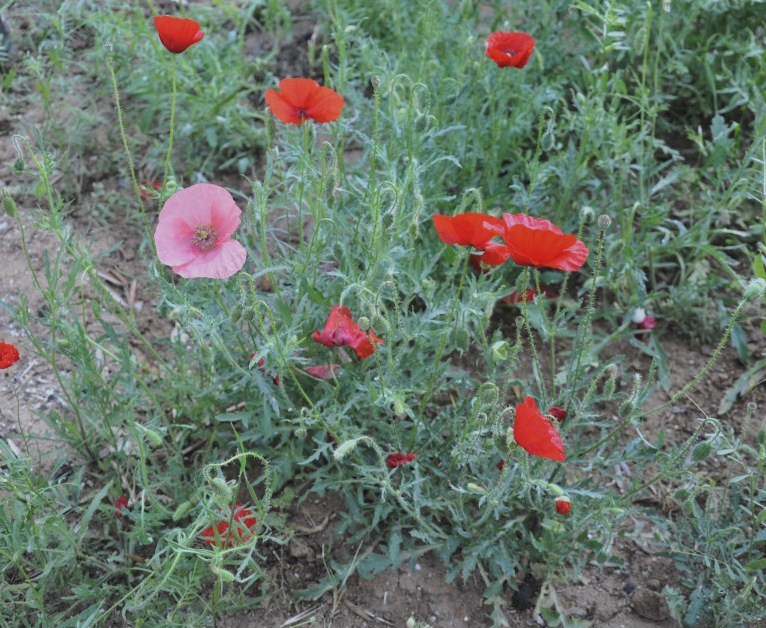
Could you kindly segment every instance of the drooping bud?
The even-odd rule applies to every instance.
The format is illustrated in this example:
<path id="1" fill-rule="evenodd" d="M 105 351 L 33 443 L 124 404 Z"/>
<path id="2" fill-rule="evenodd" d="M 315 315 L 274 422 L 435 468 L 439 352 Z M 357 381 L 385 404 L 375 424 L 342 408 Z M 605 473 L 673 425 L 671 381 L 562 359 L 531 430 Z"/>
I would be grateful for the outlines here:
<path id="1" fill-rule="evenodd" d="M 352 452 L 358 445 L 360 438 L 349 440 L 344 442 L 336 448 L 333 455 L 336 461 L 340 461 Z"/>

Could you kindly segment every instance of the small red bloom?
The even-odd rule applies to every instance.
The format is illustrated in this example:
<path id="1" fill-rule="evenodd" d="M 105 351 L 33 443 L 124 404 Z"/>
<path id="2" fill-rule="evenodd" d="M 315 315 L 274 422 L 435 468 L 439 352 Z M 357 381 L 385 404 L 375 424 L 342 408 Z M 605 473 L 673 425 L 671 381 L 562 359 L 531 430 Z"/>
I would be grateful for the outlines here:
<path id="1" fill-rule="evenodd" d="M 344 106 L 344 99 L 335 91 L 327 87 L 321 86 L 313 79 L 301 78 L 285 78 L 279 82 L 279 91 L 272 89 L 267 90 L 264 97 L 272 113 L 281 121 L 290 124 L 302 125 L 306 118 L 321 123 L 331 122 L 338 119 Z"/>
<path id="2" fill-rule="evenodd" d="M 115 518 L 122 518 L 122 508 L 128 506 L 128 498 L 126 495 L 122 495 L 116 500 L 115 505 Z"/>
<path id="3" fill-rule="evenodd" d="M 510 67 L 523 68 L 529 60 L 535 45 L 535 41 L 533 37 L 526 33 L 522 32 L 508 32 L 498 31 L 489 35 L 486 46 L 486 54 L 497 63 L 498 67 Z"/>
<path id="4" fill-rule="evenodd" d="M 555 499 L 555 506 L 557 513 L 558 513 L 564 516 L 569 516 L 571 509 L 571 502 L 569 498 L 565 496 L 560 496 Z"/>
<path id="5" fill-rule="evenodd" d="M 515 422 L 513 427 L 515 442 L 529 453 L 533 455 L 558 461 L 565 461 L 565 456 L 563 444 L 559 435 L 550 420 L 541 413 L 534 398 L 527 396 L 523 403 L 517 405 Z"/>
<path id="6" fill-rule="evenodd" d="M 417 454 L 413 453 L 407 454 L 397 452 L 388 455 L 386 459 L 386 464 L 389 468 L 393 468 L 401 466 L 410 462 L 416 458 Z"/>
<path id="7" fill-rule="evenodd" d="M 228 547 L 232 545 L 233 536 L 237 538 L 240 542 L 246 542 L 252 538 L 252 532 L 257 522 L 257 519 L 249 508 L 245 508 L 241 503 L 237 503 L 233 514 L 232 521 L 235 530 L 234 534 L 228 533 L 229 523 L 229 516 L 227 512 L 226 518 L 219 521 L 214 526 L 210 526 L 202 531 L 200 535 L 205 542 L 211 545 L 218 545 L 219 541 L 221 547 Z M 218 542 L 216 538 L 217 531 Z"/>
<path id="8" fill-rule="evenodd" d="M 257 364 L 260 368 L 261 373 L 265 376 L 266 374 L 265 364 L 265 360 L 263 357 L 258 360 Z M 279 373 L 275 373 L 277 374 L 271 376 L 272 381 L 276 386 L 280 386 L 281 381 Z M 250 361 L 252 361 L 256 354 L 252 352 L 249 356 Z"/>
<path id="9" fill-rule="evenodd" d="M 567 414 L 565 409 L 557 406 L 551 406 L 549 409 L 549 414 L 559 421 L 563 421 L 566 417 Z"/>
<path id="10" fill-rule="evenodd" d="M 20 359 L 20 355 L 17 349 L 14 345 L 2 342 L 0 342 L 0 369 L 7 369 Z"/>
<path id="11" fill-rule="evenodd" d="M 353 319 L 349 309 L 345 306 L 334 305 L 331 310 L 324 328 L 321 333 L 316 329 L 313 333 L 312 338 L 315 342 L 330 347 L 346 345 L 354 349 L 359 359 L 365 359 L 374 353 L 377 343 L 384 343 L 372 330 L 365 333 Z"/>
<path id="12" fill-rule="evenodd" d="M 161 181 L 154 181 L 152 182 L 145 182 L 140 185 L 139 191 L 141 196 L 144 201 L 149 201 L 151 198 L 156 197 L 158 192 L 162 189 L 163 185 Z"/>
<path id="13" fill-rule="evenodd" d="M 648 340 L 648 332 L 649 332 L 656 328 L 657 323 L 656 318 L 649 316 L 644 315 L 641 321 L 635 323 L 635 328 L 641 332 L 636 334 L 636 338 L 644 342 Z"/>
<path id="14" fill-rule="evenodd" d="M 477 249 L 483 249 L 493 237 L 503 230 L 504 224 L 501 219 L 485 214 L 473 212 L 468 212 L 452 216 L 437 214 L 433 216 L 434 225 L 441 240 L 447 244 L 455 244 L 465 246 L 472 246 Z M 482 259 L 484 263 L 489 263 Z"/>
<path id="15" fill-rule="evenodd" d="M 194 20 L 170 16 L 154 16 L 154 22 L 155 26 L 164 47 L 170 52 L 176 54 L 182 53 L 191 46 L 199 42 L 204 37 L 204 33 L 200 29 L 200 24 Z"/>
<path id="16" fill-rule="evenodd" d="M 332 380 L 335 372 L 341 366 L 336 363 L 331 363 L 329 364 L 310 366 L 306 367 L 305 370 L 308 374 L 321 379 Z"/>
<path id="17" fill-rule="evenodd" d="M 504 469 L 505 464 L 505 460 L 502 460 L 496 464 L 498 470 L 501 471 Z"/>

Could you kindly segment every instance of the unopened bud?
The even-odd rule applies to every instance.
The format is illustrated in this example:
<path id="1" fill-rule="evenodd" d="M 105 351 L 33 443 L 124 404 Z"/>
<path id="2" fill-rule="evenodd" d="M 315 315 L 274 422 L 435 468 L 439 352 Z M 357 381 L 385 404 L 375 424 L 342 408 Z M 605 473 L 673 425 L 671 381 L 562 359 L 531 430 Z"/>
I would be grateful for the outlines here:
<path id="1" fill-rule="evenodd" d="M 230 572 L 220 567 L 218 562 L 213 560 L 210 564 L 210 570 L 219 578 L 224 582 L 232 582 L 235 580 L 235 576 Z"/>
<path id="2" fill-rule="evenodd" d="M 193 504 L 189 499 L 178 506 L 172 516 L 173 521 L 177 521 L 184 517 L 192 508 Z"/>
<path id="3" fill-rule="evenodd" d="M 646 312 L 644 308 L 638 307 L 640 308 L 635 308 L 631 317 L 632 322 L 636 324 L 640 324 L 645 320 L 646 316 Z"/>
<path id="4" fill-rule="evenodd" d="M 755 301 L 761 299 L 766 289 L 766 281 L 760 278 L 753 278 L 748 284 L 744 292 L 744 299 L 749 302 Z"/>
<path id="5" fill-rule="evenodd" d="M 375 75 L 370 80 L 371 84 L 374 89 L 377 89 L 380 84 L 382 80 L 380 76 Z"/>
<path id="6" fill-rule="evenodd" d="M 712 451 L 712 443 L 709 441 L 705 441 L 695 446 L 692 452 L 692 459 L 696 462 L 702 461 L 709 456 Z"/>
<path id="7" fill-rule="evenodd" d="M 360 328 L 365 331 L 369 330 L 370 326 L 370 322 L 369 318 L 365 316 L 361 316 L 358 320 L 357 323 Z"/>
<path id="8" fill-rule="evenodd" d="M 2 203 L 3 208 L 8 215 L 12 218 L 14 218 L 18 215 L 17 207 L 14 200 L 10 194 L 7 189 L 4 188 L 2 194 L 3 198 Z"/>
<path id="9" fill-rule="evenodd" d="M 232 308 L 229 315 L 230 321 L 235 324 L 240 320 L 242 316 L 243 310 L 242 306 L 239 304 L 235 304 Z"/>
<path id="10" fill-rule="evenodd" d="M 358 444 L 360 439 L 359 438 L 346 441 L 340 445 L 335 450 L 333 455 L 336 461 L 340 461 L 348 455 L 355 449 Z"/>
<path id="11" fill-rule="evenodd" d="M 621 418 L 626 418 L 632 414 L 635 410 L 635 404 L 632 398 L 625 400 L 621 405 L 619 409 L 619 414 Z"/>
<path id="12" fill-rule="evenodd" d="M 571 509 L 571 500 L 567 496 L 563 495 L 555 498 L 555 504 L 556 512 L 564 516 L 569 516 Z"/>
<path id="13" fill-rule="evenodd" d="M 598 225 L 600 230 L 605 231 L 610 227 L 612 221 L 611 217 L 603 213 L 598 219 Z"/>
<path id="14" fill-rule="evenodd" d="M 15 176 L 19 176 L 25 171 L 26 165 L 22 157 L 19 157 L 12 165 L 12 172 Z"/>
<path id="15" fill-rule="evenodd" d="M 482 494 L 486 494 L 486 489 L 474 483 L 468 483 L 466 486 L 468 490 L 477 493 Z"/>
<path id="16" fill-rule="evenodd" d="M 226 502 L 230 502 L 232 497 L 232 492 L 230 487 L 224 479 L 219 477 L 215 477 L 210 480 L 211 485 L 215 493 L 222 501 Z"/>
<path id="17" fill-rule="evenodd" d="M 509 450 L 513 447 L 515 443 L 514 432 L 512 427 L 508 427 L 506 435 L 506 446 Z"/>
<path id="18" fill-rule="evenodd" d="M 584 223 L 588 223 L 592 221 L 595 217 L 595 213 L 593 209 L 589 206 L 583 206 L 580 211 L 581 214 L 581 218 Z"/>

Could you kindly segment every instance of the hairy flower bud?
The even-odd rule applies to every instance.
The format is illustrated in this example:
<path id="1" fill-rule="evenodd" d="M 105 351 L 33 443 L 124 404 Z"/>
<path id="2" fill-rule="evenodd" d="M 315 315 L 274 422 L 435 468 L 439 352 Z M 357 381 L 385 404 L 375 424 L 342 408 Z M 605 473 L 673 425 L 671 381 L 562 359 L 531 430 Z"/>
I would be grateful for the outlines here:
<path id="1" fill-rule="evenodd" d="M 226 502 L 230 502 L 232 498 L 232 493 L 231 488 L 228 484 L 224 479 L 219 477 L 211 478 L 210 482 L 214 492 L 222 501 Z"/>
<path id="2" fill-rule="evenodd" d="M 360 439 L 358 438 L 356 439 L 348 440 L 339 445 L 335 450 L 333 455 L 335 460 L 340 461 L 348 455 L 355 449 L 358 444 Z"/>
<path id="3" fill-rule="evenodd" d="M 744 299 L 749 302 L 755 301 L 761 299 L 766 289 L 766 281 L 760 278 L 753 278 L 748 284 L 744 292 Z"/>
<path id="4" fill-rule="evenodd" d="M 604 214 L 598 217 L 598 226 L 602 231 L 606 231 L 610 227 L 612 220 L 610 216 Z"/>
<path id="5" fill-rule="evenodd" d="M 18 213 L 16 204 L 14 200 L 10 194 L 7 189 L 4 188 L 2 192 L 3 199 L 2 200 L 2 204 L 3 208 L 8 215 L 12 218 L 16 217 Z"/>

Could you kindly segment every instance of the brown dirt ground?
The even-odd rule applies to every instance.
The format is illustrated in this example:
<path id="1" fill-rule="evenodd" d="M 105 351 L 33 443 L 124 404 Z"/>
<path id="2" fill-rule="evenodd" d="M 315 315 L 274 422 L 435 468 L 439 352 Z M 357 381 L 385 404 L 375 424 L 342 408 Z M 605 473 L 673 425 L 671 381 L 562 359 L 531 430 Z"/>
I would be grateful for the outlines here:
<path id="1" fill-rule="evenodd" d="M 225 614 L 217 624 L 224 627 L 323 625 L 344 628 L 386 625 L 404 626 L 410 617 L 435 627 L 490 626 L 489 610 L 483 603 L 481 583 L 471 578 L 465 583 L 444 583 L 445 568 L 426 555 L 418 559 L 415 571 L 385 572 L 368 581 L 352 575 L 345 585 L 313 602 L 296 602 L 291 591 L 309 586 L 328 574 L 323 555 L 332 536 L 333 522 L 318 526 L 334 497 L 322 499 L 310 498 L 290 512 L 287 526 L 315 532 L 297 533 L 290 544 L 281 549 L 269 571 L 273 584 L 273 595 L 266 608 Z M 659 549 L 645 550 L 629 539 L 621 539 L 616 549 L 626 568 L 588 566 L 578 581 L 557 585 L 556 594 L 563 607 L 574 617 L 590 620 L 594 626 L 635 628 L 675 626 L 661 592 L 666 584 L 676 585 L 679 579 L 670 559 L 659 556 Z M 0 373 L 0 435 L 19 452 L 27 452 L 39 467 L 46 468 L 57 455 L 71 455 L 46 423 L 45 414 L 59 403 L 59 392 L 44 362 L 31 356 L 30 346 L 6 311 L 0 308 L 0 340 L 14 342 L 22 352 L 22 359 L 14 369 Z M 744 370 L 731 349 L 726 350 L 708 378 L 688 395 L 688 400 L 646 420 L 646 432 L 653 435 L 661 426 L 683 438 L 692 433 L 701 410 L 715 417 L 722 394 Z M 21 251 L 17 224 L 4 214 L 0 216 L 0 250 L 5 252 L 0 280 L 0 299 L 17 304 L 20 292 L 29 295 L 32 309 L 43 303 L 32 287 L 31 276 Z M 14 189 L 17 184 L 9 169 L 16 157 L 9 131 L 22 132 L 41 121 L 41 111 L 33 108 L 18 113 L 0 106 L 0 186 Z M 704 365 L 712 347 L 696 346 L 667 332 L 662 341 L 670 360 L 672 390 L 677 390 Z M 120 285 L 119 276 L 139 279 L 138 293 L 147 326 L 153 325 L 153 303 L 141 296 L 143 262 L 120 252 L 104 261 L 104 273 L 119 269 L 114 289 L 125 300 L 131 299 L 131 284 Z M 55 244 L 52 237 L 32 227 L 33 199 L 22 195 L 17 198 L 27 234 L 32 265 L 39 271 L 42 267 L 43 253 Z M 101 250 L 114 244 L 121 228 L 103 229 L 90 224 L 81 211 L 74 213 L 74 228 L 80 237 L 92 239 Z M 506 618 L 512 627 L 536 625 L 530 610 L 516 610 L 510 603 Z M 750 336 L 753 359 L 766 357 L 766 345 L 754 329 Z M 738 400 L 732 410 L 719 418 L 734 424 L 742 421 L 745 400 Z M 649 361 L 633 349 L 629 364 L 636 371 L 645 373 Z M 315 31 L 301 21 L 298 47 L 305 47 Z M 748 400 L 763 404 L 766 400 L 766 387 L 760 386 L 752 391 Z M 249 44 L 255 52 L 264 42 L 251 38 Z M 115 180 L 105 184 L 122 189 L 124 182 Z M 760 425 L 753 424 L 748 432 L 751 436 Z"/>

